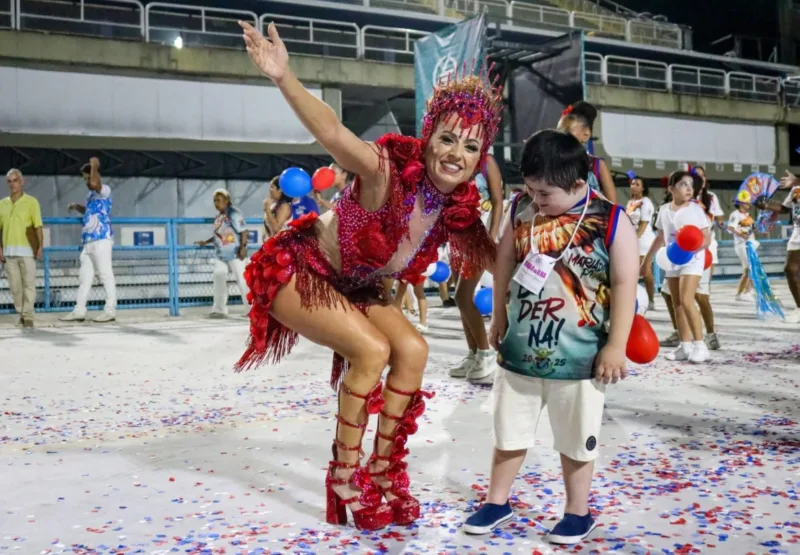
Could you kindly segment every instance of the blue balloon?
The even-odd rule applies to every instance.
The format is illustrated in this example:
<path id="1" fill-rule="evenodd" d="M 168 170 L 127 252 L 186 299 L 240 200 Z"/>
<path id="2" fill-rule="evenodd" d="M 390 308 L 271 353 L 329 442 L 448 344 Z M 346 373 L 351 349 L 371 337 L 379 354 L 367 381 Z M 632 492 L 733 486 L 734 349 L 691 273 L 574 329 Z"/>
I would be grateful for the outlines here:
<path id="1" fill-rule="evenodd" d="M 429 277 L 430 280 L 436 283 L 441 283 L 447 281 L 450 277 L 450 270 L 449 266 L 445 263 L 437 260 L 435 271 Z"/>
<path id="2" fill-rule="evenodd" d="M 318 204 L 312 198 L 307 196 L 303 196 L 292 201 L 291 205 L 292 219 L 298 219 L 308 213 L 313 212 L 319 215 L 320 212 Z"/>
<path id="3" fill-rule="evenodd" d="M 300 168 L 292 167 L 283 171 L 279 179 L 279 185 L 282 192 L 288 196 L 294 198 L 303 197 L 312 191 L 312 187 L 311 178 L 307 172 Z"/>
<path id="4" fill-rule="evenodd" d="M 627 176 L 632 180 L 636 177 L 636 173 L 632 170 L 630 170 L 627 172 Z"/>
<path id="5" fill-rule="evenodd" d="M 667 248 L 667 256 L 670 262 L 678 266 L 684 265 L 691 261 L 694 256 L 694 253 L 684 250 L 678 246 L 677 242 L 672 242 Z"/>
<path id="6" fill-rule="evenodd" d="M 493 292 L 492 288 L 482 288 L 475 293 L 474 299 L 474 303 L 481 315 L 485 316 L 492 313 L 492 304 Z"/>

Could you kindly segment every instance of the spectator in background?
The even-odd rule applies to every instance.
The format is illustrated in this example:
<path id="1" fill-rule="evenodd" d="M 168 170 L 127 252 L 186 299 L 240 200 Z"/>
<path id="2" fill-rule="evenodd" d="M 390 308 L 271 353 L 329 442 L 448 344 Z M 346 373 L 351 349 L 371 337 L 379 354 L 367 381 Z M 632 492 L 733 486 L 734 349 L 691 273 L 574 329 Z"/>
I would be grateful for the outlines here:
<path id="1" fill-rule="evenodd" d="M 331 210 L 343 195 L 348 188 L 352 185 L 355 176 L 336 163 L 332 163 L 329 167 L 334 171 L 336 177 L 333 186 L 336 191 L 330 201 L 323 199 L 320 191 L 314 191 L 313 197 L 319 205 L 325 210 Z"/>
<path id="2" fill-rule="evenodd" d="M 320 214 L 319 206 L 315 200 L 309 196 L 301 196 L 303 197 L 296 198 L 292 200 L 291 205 L 292 219 L 298 219 L 304 215 L 312 212 L 318 215 Z"/>
<path id="3" fill-rule="evenodd" d="M 41 259 L 43 254 L 43 227 L 40 208 L 37 199 L 23 192 L 24 178 L 19 169 L 10 169 L 7 174 L 7 182 L 10 196 L 0 200 L 0 263 L 5 263 L 10 288 L 15 309 L 20 315 L 20 324 L 27 328 L 32 328 L 34 323 L 34 307 L 36 295 L 36 270 L 35 259 Z"/>
<path id="4" fill-rule="evenodd" d="M 102 323 L 115 321 L 116 306 L 117 304 L 115 279 L 112 266 L 113 234 L 110 217 L 112 205 L 112 193 L 110 187 L 102 183 L 99 171 L 100 163 L 98 158 L 94 157 L 80 169 L 82 176 L 89 190 L 85 205 L 70 203 L 67 210 L 74 210 L 83 215 L 82 241 L 84 246 L 80 256 L 79 286 L 74 310 L 60 319 L 64 321 L 84 321 L 86 316 L 87 303 L 94 276 L 98 275 L 104 286 L 106 297 L 104 312 L 92 321 Z"/>
<path id="5" fill-rule="evenodd" d="M 210 317 L 215 318 L 225 318 L 227 314 L 228 289 L 227 280 L 229 269 L 236 278 L 243 304 L 248 304 L 247 297 L 249 290 L 244 278 L 245 262 L 247 256 L 248 232 L 245 219 L 241 211 L 232 205 L 230 194 L 227 189 L 215 189 L 213 196 L 213 203 L 218 212 L 214 222 L 213 235 L 211 239 L 198 241 L 194 244 L 201 246 L 206 246 L 213 243 L 216 251 L 216 258 L 213 271 L 214 303 Z"/>
<path id="6" fill-rule="evenodd" d="M 280 188 L 278 175 L 271 180 L 269 195 L 264 202 L 264 212 L 265 210 L 264 222 L 266 237 L 271 237 L 276 234 L 284 228 L 292 216 L 292 211 L 291 207 L 292 201 L 291 197 L 284 194 Z"/>

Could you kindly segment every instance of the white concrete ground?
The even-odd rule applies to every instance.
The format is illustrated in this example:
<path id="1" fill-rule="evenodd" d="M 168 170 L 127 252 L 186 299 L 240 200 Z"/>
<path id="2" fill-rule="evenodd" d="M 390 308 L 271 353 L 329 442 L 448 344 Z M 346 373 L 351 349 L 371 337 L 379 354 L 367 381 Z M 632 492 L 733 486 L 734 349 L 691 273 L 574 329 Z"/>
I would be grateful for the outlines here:
<path id="1" fill-rule="evenodd" d="M 461 532 L 461 522 L 486 494 L 491 446 L 488 389 L 449 378 L 445 371 L 462 357 L 465 350 L 456 310 L 431 310 L 431 358 L 425 386 L 437 392 L 410 443 L 412 487 L 424 504 L 424 515 L 416 525 L 367 534 L 325 524 L 323 481 L 333 427 L 334 396 L 328 385 L 330 353 L 303 342 L 283 365 L 236 376 L 229 370 L 242 349 L 247 323 L 240 317 L 221 322 L 192 317 L 170 320 L 122 312 L 117 326 L 46 327 L 30 331 L 0 326 L 0 553 L 542 553 L 718 553 L 723 554 L 800 553 L 800 436 L 797 428 L 800 361 L 800 325 L 756 321 L 752 306 L 733 303 L 730 286 L 715 286 L 714 299 L 723 348 L 708 365 L 693 366 L 663 361 L 637 369 L 627 381 L 610 389 L 591 502 L 601 524 L 586 543 L 570 550 L 552 549 L 541 538 L 562 514 L 563 488 L 546 418 L 540 430 L 541 444 L 529 456 L 512 492 L 518 518 L 490 537 L 468 537 Z M 667 334 L 662 304 L 650 316 L 662 338 Z"/>

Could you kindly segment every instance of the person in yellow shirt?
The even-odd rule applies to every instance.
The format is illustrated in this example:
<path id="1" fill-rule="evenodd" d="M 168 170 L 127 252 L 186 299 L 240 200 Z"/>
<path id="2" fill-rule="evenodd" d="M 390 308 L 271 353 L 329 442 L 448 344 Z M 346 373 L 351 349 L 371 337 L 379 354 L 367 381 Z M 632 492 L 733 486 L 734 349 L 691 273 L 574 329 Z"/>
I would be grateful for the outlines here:
<path id="1" fill-rule="evenodd" d="M 0 263 L 5 263 L 6 270 L 15 308 L 20 315 L 20 324 L 28 328 L 33 327 L 34 307 L 36 296 L 36 267 L 34 258 L 41 259 L 43 254 L 43 226 L 40 207 L 37 199 L 23 192 L 24 177 L 18 169 L 10 169 L 7 174 L 7 180 L 10 196 L 0 200 Z"/>

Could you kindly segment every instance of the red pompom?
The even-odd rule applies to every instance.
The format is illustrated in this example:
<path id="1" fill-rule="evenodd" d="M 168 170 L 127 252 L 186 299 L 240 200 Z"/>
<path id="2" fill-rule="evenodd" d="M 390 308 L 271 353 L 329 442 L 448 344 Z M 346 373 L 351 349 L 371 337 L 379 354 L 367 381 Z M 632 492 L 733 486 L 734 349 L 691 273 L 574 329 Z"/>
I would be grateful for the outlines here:
<path id="1" fill-rule="evenodd" d="M 276 273 L 276 280 L 282 284 L 287 284 L 291 279 L 293 274 L 293 270 L 289 267 L 285 267 Z"/>
<path id="2" fill-rule="evenodd" d="M 334 170 L 328 167 L 322 167 L 315 172 L 312 178 L 312 186 L 314 190 L 321 191 L 329 188 L 334 184 L 336 176 Z"/>
<path id="3" fill-rule="evenodd" d="M 705 256 L 704 269 L 708 269 L 713 263 L 713 256 L 710 250 L 706 249 L 705 252 Z"/>
<path id="4" fill-rule="evenodd" d="M 697 252 L 702 246 L 704 238 L 701 230 L 697 227 L 693 225 L 685 225 L 677 232 L 676 241 L 680 248 L 688 252 Z"/>
<path id="5" fill-rule="evenodd" d="M 659 353 L 659 341 L 657 336 L 649 322 L 641 314 L 635 314 L 633 323 L 626 348 L 626 355 L 628 359 L 637 364 L 645 364 L 653 361 Z"/>
<path id="6" fill-rule="evenodd" d="M 292 263 L 293 258 L 290 252 L 284 250 L 277 253 L 276 260 L 280 266 L 285 267 Z"/>

